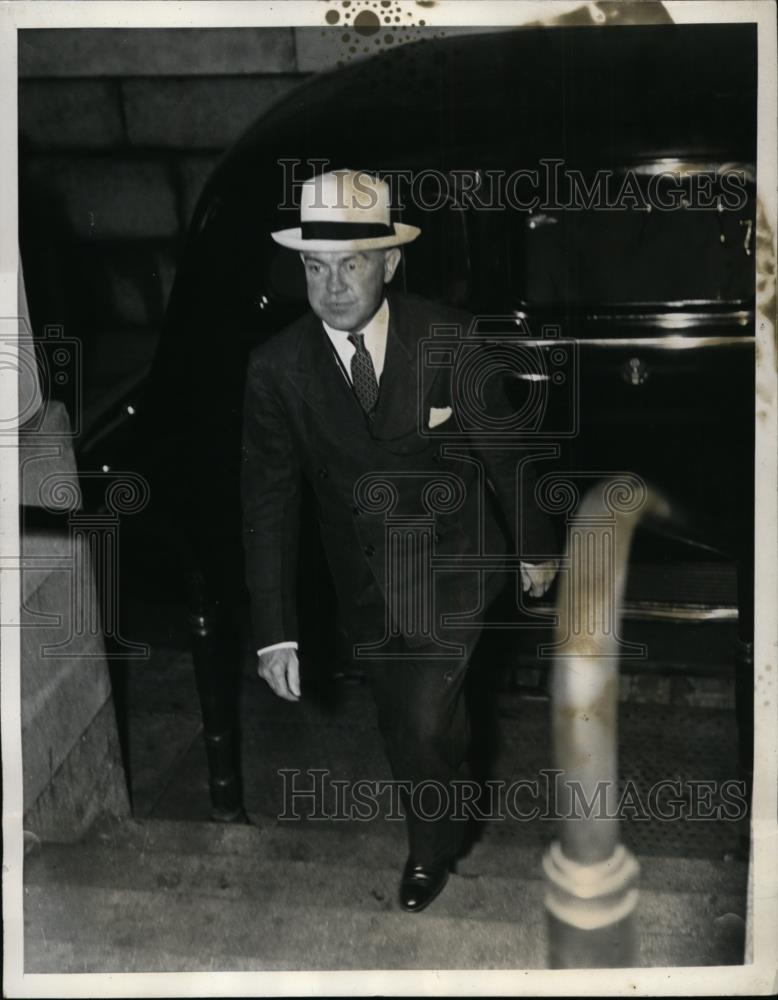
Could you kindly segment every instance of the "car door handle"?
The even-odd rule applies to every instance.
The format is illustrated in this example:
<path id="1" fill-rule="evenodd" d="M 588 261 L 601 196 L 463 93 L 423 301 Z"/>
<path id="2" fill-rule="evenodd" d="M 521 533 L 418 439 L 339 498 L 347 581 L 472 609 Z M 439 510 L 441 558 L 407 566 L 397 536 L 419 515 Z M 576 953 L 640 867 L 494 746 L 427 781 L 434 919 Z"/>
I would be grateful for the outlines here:
<path id="1" fill-rule="evenodd" d="M 644 384 L 650 374 L 649 368 L 643 360 L 636 357 L 632 357 L 625 362 L 621 369 L 621 373 L 622 379 L 630 385 L 637 386 Z"/>

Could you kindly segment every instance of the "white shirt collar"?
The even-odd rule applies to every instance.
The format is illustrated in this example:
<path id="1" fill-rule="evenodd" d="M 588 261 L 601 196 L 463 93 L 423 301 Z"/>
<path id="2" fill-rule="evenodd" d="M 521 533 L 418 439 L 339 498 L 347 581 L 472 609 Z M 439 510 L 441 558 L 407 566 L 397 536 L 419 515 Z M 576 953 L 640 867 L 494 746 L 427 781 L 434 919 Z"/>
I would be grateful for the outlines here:
<path id="1" fill-rule="evenodd" d="M 383 371 L 388 333 L 389 315 L 389 308 L 388 301 L 385 297 L 382 304 L 366 325 L 359 332 L 363 334 L 365 345 L 372 358 L 377 378 L 379 382 Z M 355 350 L 348 338 L 350 332 L 336 329 L 322 321 L 326 332 L 344 363 L 347 371 L 350 371 L 350 360 Z"/>

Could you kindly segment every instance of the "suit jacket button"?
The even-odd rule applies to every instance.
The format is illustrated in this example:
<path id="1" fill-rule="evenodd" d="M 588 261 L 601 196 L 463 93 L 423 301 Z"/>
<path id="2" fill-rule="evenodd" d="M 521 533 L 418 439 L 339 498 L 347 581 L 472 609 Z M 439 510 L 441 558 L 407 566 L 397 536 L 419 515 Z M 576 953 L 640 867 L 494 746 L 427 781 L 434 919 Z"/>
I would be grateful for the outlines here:
<path id="1" fill-rule="evenodd" d="M 320 479 L 326 479 L 328 475 L 328 469 L 325 467 L 321 467 L 318 471 L 318 475 Z"/>
<path id="2" fill-rule="evenodd" d="M 364 547 L 364 552 L 367 557 L 372 557 L 375 553 L 375 547 L 369 543 L 368 545 Z"/>

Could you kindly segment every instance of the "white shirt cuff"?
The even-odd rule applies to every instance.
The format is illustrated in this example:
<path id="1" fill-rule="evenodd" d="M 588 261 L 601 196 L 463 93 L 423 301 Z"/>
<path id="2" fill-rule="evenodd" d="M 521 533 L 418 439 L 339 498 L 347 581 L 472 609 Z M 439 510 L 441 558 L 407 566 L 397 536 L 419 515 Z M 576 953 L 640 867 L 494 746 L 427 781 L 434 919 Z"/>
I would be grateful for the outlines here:
<path id="1" fill-rule="evenodd" d="M 277 649 L 288 648 L 298 650 L 298 643 L 295 641 L 283 641 L 257 650 L 257 655 L 259 656 L 263 654 Z"/>

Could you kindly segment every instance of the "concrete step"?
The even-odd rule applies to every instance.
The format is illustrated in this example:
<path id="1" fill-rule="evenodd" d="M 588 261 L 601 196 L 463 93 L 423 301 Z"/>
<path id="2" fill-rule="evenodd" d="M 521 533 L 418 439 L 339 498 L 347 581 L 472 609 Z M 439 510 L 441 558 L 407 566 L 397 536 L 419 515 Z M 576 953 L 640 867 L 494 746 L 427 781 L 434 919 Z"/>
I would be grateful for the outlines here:
<path id="1" fill-rule="evenodd" d="M 546 934 L 539 850 L 518 849 L 500 836 L 484 837 L 432 907 L 420 916 L 401 913 L 396 902 L 397 882 L 404 855 L 404 832 L 400 824 L 383 824 L 383 831 L 344 823 L 336 830 L 311 824 L 248 826 L 149 821 L 117 824 L 97 830 L 80 845 L 45 845 L 27 860 L 25 874 L 26 972 L 422 968 L 543 968 L 546 960 Z M 742 961 L 745 865 L 651 858 L 644 875 L 637 920 L 641 965 L 703 965 Z"/>
<path id="2" fill-rule="evenodd" d="M 45 925 L 39 916 L 27 924 L 30 942 L 25 955 L 26 972 L 99 971 L 151 971 L 364 969 L 379 968 L 543 968 L 543 924 L 528 925 L 443 916 L 431 910 L 419 917 L 381 910 L 379 902 L 374 912 L 343 907 L 319 908 L 313 895 L 308 905 L 278 907 L 259 897 L 224 900 L 176 893 L 101 890 L 69 887 L 57 892 L 56 901 L 41 898 L 42 889 L 31 888 L 26 903 L 33 915 L 45 908 Z M 75 907 L 79 913 L 77 934 L 51 933 L 54 921 L 72 921 Z M 35 944 L 36 920 L 40 929 L 46 928 L 46 943 Z M 63 969 L 69 955 L 75 964 Z"/>
<path id="3" fill-rule="evenodd" d="M 114 851 L 141 854 L 156 853 L 229 857 L 233 855 L 275 863 L 291 861 L 331 864 L 346 863 L 370 869 L 399 870 L 407 848 L 404 822 L 379 820 L 371 822 L 325 821 L 308 820 L 294 821 L 274 820 L 254 814 L 250 824 L 229 824 L 167 820 L 107 820 L 95 825 L 80 846 L 112 847 Z M 704 858 L 664 857 L 653 855 L 637 855 L 641 865 L 641 883 L 644 888 L 706 894 L 736 894 L 745 891 L 747 867 L 744 861 L 716 861 Z M 542 880 L 541 860 L 545 849 L 544 843 L 530 843 L 516 836 L 516 820 L 485 825 L 480 838 L 467 857 L 458 862 L 458 872 L 465 876 L 510 876 L 524 880 Z M 549 843 L 554 835 L 554 825 L 549 822 L 544 840 Z M 45 849 L 51 853 L 58 845 L 49 844 Z"/>

